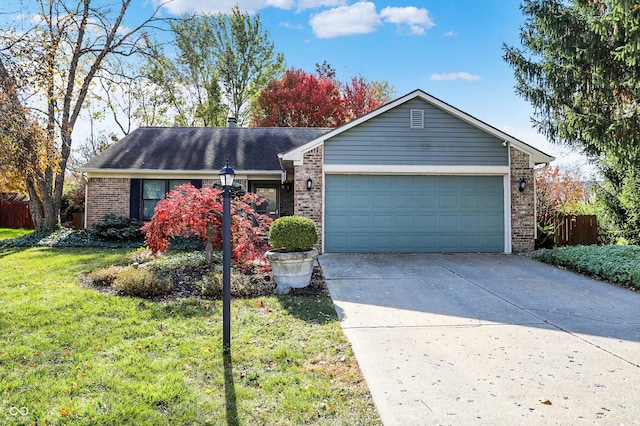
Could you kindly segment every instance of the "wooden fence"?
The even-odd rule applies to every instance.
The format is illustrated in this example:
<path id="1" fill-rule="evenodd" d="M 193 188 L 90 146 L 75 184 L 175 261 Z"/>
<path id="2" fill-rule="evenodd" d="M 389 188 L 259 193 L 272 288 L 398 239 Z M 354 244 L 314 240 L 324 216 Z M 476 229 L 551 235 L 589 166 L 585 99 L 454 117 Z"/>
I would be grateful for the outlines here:
<path id="1" fill-rule="evenodd" d="M 598 233 L 597 226 L 597 217 L 594 215 L 560 215 L 556 216 L 555 229 L 555 243 L 559 246 L 565 246 L 588 245 L 597 244 Z"/>
<path id="2" fill-rule="evenodd" d="M 30 213 L 27 202 L 18 200 L 6 200 L 0 198 L 0 228 L 18 228 L 33 229 L 34 225 Z"/>

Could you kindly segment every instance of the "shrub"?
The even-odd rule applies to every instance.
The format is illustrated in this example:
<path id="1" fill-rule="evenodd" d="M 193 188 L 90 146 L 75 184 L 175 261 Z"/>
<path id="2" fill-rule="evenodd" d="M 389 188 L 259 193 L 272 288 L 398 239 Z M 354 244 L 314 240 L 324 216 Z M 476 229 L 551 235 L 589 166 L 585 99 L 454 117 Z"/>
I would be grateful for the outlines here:
<path id="1" fill-rule="evenodd" d="M 537 235 L 535 245 L 536 249 L 543 248 L 553 248 L 554 244 L 554 225 L 542 226 L 541 224 L 537 224 Z"/>
<path id="2" fill-rule="evenodd" d="M 555 248 L 542 253 L 536 258 L 544 262 L 565 267 L 573 271 L 598 277 L 612 283 L 633 286 L 640 288 L 640 246 L 597 246 L 582 246 Z"/>
<path id="3" fill-rule="evenodd" d="M 132 252 L 127 254 L 124 259 L 128 263 L 136 263 L 141 264 L 149 262 L 158 258 L 157 254 L 153 252 L 150 248 L 146 247 L 141 247 L 136 250 Z"/>
<path id="4" fill-rule="evenodd" d="M 288 252 L 292 252 L 307 251 L 312 249 L 318 241 L 319 237 L 315 223 L 311 219 L 298 216 L 286 216 L 276 219 L 271 225 L 269 235 L 269 243 L 275 249 L 279 249 Z"/>
<path id="5" fill-rule="evenodd" d="M 234 269 L 231 272 L 230 282 L 231 286 L 231 295 L 235 298 L 248 298 L 272 294 L 275 287 L 275 283 L 270 281 L 265 281 L 260 278 L 250 276 Z M 217 271 L 212 271 L 203 276 L 199 284 L 202 296 L 207 298 L 218 299 L 222 299 L 223 276 L 221 272 Z"/>
<path id="6" fill-rule="evenodd" d="M 171 292 L 173 283 L 170 276 L 160 274 L 151 269 L 142 267 L 138 268 L 130 266 L 122 269 L 117 275 L 113 285 L 120 294 L 145 298 L 151 298 L 161 296 Z"/>
<path id="7" fill-rule="evenodd" d="M 222 273 L 215 271 L 209 273 L 202 277 L 200 284 L 200 289 L 202 296 L 209 298 L 216 299 L 222 299 Z"/>
<path id="8" fill-rule="evenodd" d="M 93 285 L 100 286 L 111 286 L 115 281 L 118 275 L 123 271 L 124 267 L 116 265 L 112 265 L 108 267 L 100 269 L 90 272 L 87 276 L 90 281 Z"/>
<path id="9" fill-rule="evenodd" d="M 130 218 L 118 216 L 114 214 L 109 214 L 104 216 L 102 220 L 93 224 L 90 231 L 93 236 L 98 239 L 108 241 L 135 241 L 142 240 L 143 236 L 141 229 L 142 225 L 138 220 Z"/>

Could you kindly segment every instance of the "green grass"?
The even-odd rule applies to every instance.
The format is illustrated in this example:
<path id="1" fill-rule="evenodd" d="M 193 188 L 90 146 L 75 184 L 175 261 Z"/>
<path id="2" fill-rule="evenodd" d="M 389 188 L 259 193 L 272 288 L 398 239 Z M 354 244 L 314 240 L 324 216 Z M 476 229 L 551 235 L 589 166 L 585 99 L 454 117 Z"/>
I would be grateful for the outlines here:
<path id="1" fill-rule="evenodd" d="M 626 245 L 594 246 L 561 247 L 545 251 L 536 258 L 547 263 L 565 267 L 573 271 L 597 277 L 615 284 L 632 287 L 640 288 L 640 246 Z"/>
<path id="2" fill-rule="evenodd" d="M 76 279 L 80 273 L 122 261 L 126 249 L 0 248 L 0 424 L 109 425 L 121 424 L 154 425 L 257 424 L 286 425 L 309 424 L 348 425 L 381 423 L 347 340 L 342 332 L 330 299 L 327 295 L 312 297 L 269 297 L 232 301 L 232 347 L 230 356 L 222 356 L 222 302 L 192 299 L 158 302 L 108 295 L 80 286 Z"/>
<path id="3" fill-rule="evenodd" d="M 0 228 L 0 240 L 16 238 L 33 232 L 33 230 L 29 229 L 22 229 L 4 228 Z"/>

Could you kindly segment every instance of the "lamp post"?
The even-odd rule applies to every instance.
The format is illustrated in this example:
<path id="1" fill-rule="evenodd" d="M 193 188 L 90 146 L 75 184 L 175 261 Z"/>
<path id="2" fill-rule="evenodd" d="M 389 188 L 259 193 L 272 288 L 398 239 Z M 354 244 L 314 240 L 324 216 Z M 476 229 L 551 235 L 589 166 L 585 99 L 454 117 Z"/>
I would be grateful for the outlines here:
<path id="1" fill-rule="evenodd" d="M 231 236 L 230 190 L 234 180 L 235 172 L 229 165 L 228 159 L 225 166 L 219 172 L 220 181 L 223 188 L 223 349 L 226 353 L 230 351 L 230 303 L 231 299 L 230 278 Z"/>

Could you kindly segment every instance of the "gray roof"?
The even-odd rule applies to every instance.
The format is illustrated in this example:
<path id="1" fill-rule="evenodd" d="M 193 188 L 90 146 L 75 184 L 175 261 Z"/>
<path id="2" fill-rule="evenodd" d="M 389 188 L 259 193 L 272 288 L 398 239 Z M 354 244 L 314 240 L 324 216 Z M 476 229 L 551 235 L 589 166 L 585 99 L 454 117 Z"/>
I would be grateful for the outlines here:
<path id="1" fill-rule="evenodd" d="M 277 155 L 289 151 L 321 136 L 331 130 L 326 128 L 230 128 L 140 127 L 81 167 L 82 171 L 113 170 L 197 171 L 220 170 L 225 164 L 227 157 L 232 168 L 238 171 L 276 171 L 281 169 Z"/>

